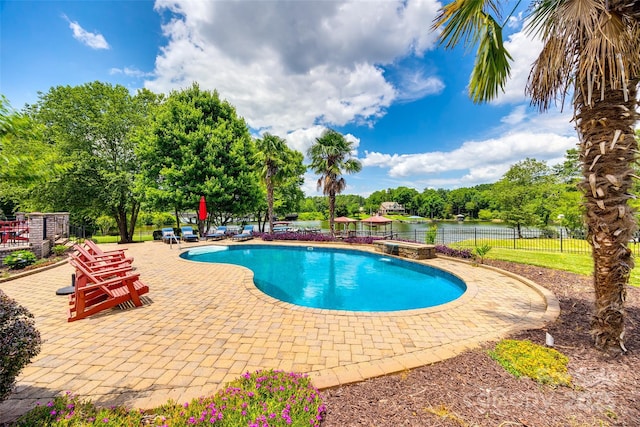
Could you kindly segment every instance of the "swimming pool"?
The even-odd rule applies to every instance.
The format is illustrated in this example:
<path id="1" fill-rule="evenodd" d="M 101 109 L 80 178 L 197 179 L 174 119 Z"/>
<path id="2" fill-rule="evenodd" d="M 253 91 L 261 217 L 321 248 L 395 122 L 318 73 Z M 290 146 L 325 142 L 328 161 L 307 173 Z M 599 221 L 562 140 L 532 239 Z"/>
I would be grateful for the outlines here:
<path id="1" fill-rule="evenodd" d="M 254 273 L 254 283 L 261 291 L 277 299 L 301 306 L 327 309 L 353 311 L 395 311 L 431 307 L 455 300 L 465 292 L 466 286 L 462 280 L 447 272 L 428 266 L 395 258 L 391 258 L 360 251 L 319 247 L 277 246 L 266 245 L 210 246 L 194 248 L 184 252 L 180 256 L 185 259 L 203 262 L 235 264 L 250 268 Z"/>

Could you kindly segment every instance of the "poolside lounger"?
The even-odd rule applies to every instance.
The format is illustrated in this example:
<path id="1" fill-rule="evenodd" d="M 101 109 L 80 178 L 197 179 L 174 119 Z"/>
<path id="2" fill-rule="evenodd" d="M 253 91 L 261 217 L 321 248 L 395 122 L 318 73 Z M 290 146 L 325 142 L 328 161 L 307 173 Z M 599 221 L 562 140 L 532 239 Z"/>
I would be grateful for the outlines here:
<path id="1" fill-rule="evenodd" d="M 172 243 L 172 242 L 177 244 L 179 243 L 178 238 L 175 234 L 173 228 L 163 228 L 162 231 L 162 241 L 165 243 Z"/>
<path id="2" fill-rule="evenodd" d="M 244 241 L 248 240 L 253 239 L 253 225 L 246 225 L 241 233 L 233 236 L 232 239 L 236 241 Z"/>
<path id="3" fill-rule="evenodd" d="M 181 226 L 182 235 L 181 237 L 183 241 L 193 242 L 197 242 L 199 239 L 197 235 L 193 232 L 193 228 L 190 226 L 183 226 L 182 228 Z"/>
<path id="4" fill-rule="evenodd" d="M 227 234 L 227 227 L 225 226 L 218 226 L 214 232 L 206 234 L 205 237 L 206 240 L 212 239 L 213 240 L 220 240 L 226 238 Z"/>

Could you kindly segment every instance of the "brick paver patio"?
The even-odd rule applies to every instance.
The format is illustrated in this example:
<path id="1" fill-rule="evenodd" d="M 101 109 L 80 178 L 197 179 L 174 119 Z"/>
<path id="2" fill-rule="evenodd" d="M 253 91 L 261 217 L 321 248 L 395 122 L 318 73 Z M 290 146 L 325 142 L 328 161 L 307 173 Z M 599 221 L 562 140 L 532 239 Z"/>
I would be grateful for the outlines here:
<path id="1" fill-rule="evenodd" d="M 468 291 L 456 301 L 434 308 L 387 313 L 355 313 L 302 308 L 275 300 L 254 288 L 251 271 L 237 266 L 189 262 L 178 258 L 179 249 L 159 242 L 126 245 L 142 280 L 151 288 L 143 307 L 123 310 L 115 309 L 72 323 L 67 322 L 67 297 L 54 295 L 56 290 L 69 285 L 73 269 L 68 264 L 0 284 L 2 290 L 32 312 L 43 339 L 42 352 L 21 373 L 16 391 L 0 407 L 0 423 L 14 418 L 30 409 L 37 402 L 44 402 L 56 395 L 69 391 L 105 406 L 121 404 L 142 408 L 157 406 L 171 398 L 179 402 L 214 393 L 225 383 L 245 372 L 268 368 L 309 373 L 317 387 L 325 388 L 413 368 L 452 357 L 485 341 L 498 339 L 511 331 L 541 327 L 559 314 L 558 302 L 552 294 L 529 281 L 496 270 L 442 258 L 422 261 L 455 274 L 467 282 Z M 198 244 L 182 244 L 183 249 Z M 117 245 L 105 245 L 106 250 Z"/>

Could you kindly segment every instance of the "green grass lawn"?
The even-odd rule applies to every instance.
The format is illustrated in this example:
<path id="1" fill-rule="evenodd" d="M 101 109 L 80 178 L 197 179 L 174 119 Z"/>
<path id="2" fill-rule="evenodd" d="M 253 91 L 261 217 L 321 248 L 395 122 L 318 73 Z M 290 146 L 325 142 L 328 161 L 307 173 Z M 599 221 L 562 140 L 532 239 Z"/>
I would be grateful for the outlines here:
<path id="1" fill-rule="evenodd" d="M 593 272 L 593 261 L 591 255 L 585 254 L 553 253 L 548 252 L 516 250 L 496 248 L 492 248 L 486 256 L 486 258 L 508 261 L 561 270 L 584 275 L 591 275 Z M 640 267 L 636 266 L 631 275 L 630 282 L 632 286 L 640 287 Z"/>

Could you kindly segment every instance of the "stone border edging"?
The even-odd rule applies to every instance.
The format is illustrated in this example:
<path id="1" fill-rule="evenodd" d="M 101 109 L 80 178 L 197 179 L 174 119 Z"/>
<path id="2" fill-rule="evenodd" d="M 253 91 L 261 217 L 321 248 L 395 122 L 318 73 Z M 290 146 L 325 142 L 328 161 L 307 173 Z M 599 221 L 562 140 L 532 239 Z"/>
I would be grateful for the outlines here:
<path id="1" fill-rule="evenodd" d="M 24 277 L 44 271 L 63 265 L 68 263 L 68 258 L 57 262 L 53 264 L 48 265 L 38 268 L 36 268 L 20 273 L 4 278 L 0 278 L 0 283 L 2 283 L 10 281 Z"/>

